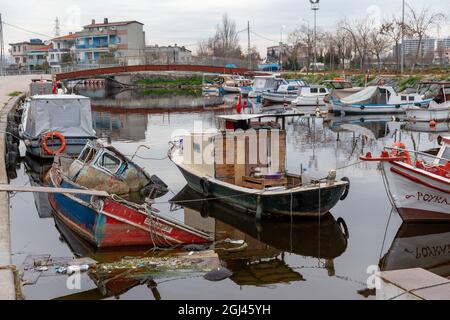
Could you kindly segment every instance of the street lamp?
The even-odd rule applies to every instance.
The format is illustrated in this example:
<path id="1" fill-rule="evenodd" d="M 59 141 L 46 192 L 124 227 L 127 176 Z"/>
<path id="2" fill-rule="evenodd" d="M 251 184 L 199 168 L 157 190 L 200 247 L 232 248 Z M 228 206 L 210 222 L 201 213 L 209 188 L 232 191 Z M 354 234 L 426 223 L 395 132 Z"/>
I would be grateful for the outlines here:
<path id="1" fill-rule="evenodd" d="M 317 35 L 316 30 L 316 14 L 319 9 L 319 1 L 321 0 L 309 0 L 311 4 L 311 8 L 314 12 L 314 60 L 313 73 L 315 72 L 316 68 L 317 61 L 316 50 Z"/>
<path id="2" fill-rule="evenodd" d="M 404 43 L 404 32 L 405 14 L 405 0 L 403 0 L 402 5 L 402 15 L 401 34 L 401 74 L 405 73 L 404 72 L 404 48 L 405 50 Z M 398 51 L 398 48 L 397 49 Z"/>
<path id="3" fill-rule="evenodd" d="M 283 44 L 283 31 L 286 27 L 284 24 L 281 28 L 280 33 L 280 42 L 279 51 L 280 67 L 280 71 L 284 70 L 283 69 L 283 60 L 282 56 Z"/>

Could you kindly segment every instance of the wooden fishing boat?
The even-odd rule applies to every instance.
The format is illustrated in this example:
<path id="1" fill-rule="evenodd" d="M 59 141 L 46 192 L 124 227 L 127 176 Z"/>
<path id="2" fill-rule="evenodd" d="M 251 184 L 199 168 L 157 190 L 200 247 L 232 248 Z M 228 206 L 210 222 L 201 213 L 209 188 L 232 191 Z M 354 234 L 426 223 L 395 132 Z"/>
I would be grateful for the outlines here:
<path id="1" fill-rule="evenodd" d="M 110 146 L 104 146 L 95 142 L 89 142 L 78 158 L 74 160 L 61 156 L 56 157 L 53 165 L 48 174 L 48 183 L 51 187 L 87 190 L 99 190 L 106 191 L 106 195 L 102 196 L 58 193 L 49 194 L 49 200 L 55 215 L 59 219 L 77 234 L 97 247 L 110 247 L 139 245 L 170 246 L 195 243 L 205 243 L 211 240 L 208 234 L 185 225 L 178 221 L 159 214 L 151 206 L 151 199 L 163 195 L 167 190 L 167 186 L 155 176 L 151 177 L 142 169 L 122 155 L 114 148 Z"/>
<path id="2" fill-rule="evenodd" d="M 352 83 L 342 78 L 336 78 L 332 80 L 327 80 L 323 82 L 331 87 L 331 92 L 324 97 L 324 101 L 325 105 L 330 113 L 334 112 L 336 113 L 340 113 L 340 108 L 336 107 L 336 109 L 331 102 L 334 101 L 338 101 L 341 99 L 356 93 L 365 88 L 361 87 L 353 87 Z"/>
<path id="3" fill-rule="evenodd" d="M 305 106 L 325 106 L 325 102 L 324 100 L 325 96 L 329 94 L 329 89 L 324 86 L 308 86 L 306 87 L 299 88 L 298 96 L 293 102 L 292 100 L 292 105 L 300 107 Z"/>
<path id="4" fill-rule="evenodd" d="M 441 221 L 450 220 L 450 137 L 446 137 L 442 138 L 442 145 L 437 156 L 433 156 L 423 152 L 418 152 L 411 150 L 407 150 L 404 144 L 399 142 L 395 143 L 393 148 L 388 148 L 378 157 L 373 157 L 371 153 L 361 157 L 362 160 L 369 161 L 376 161 L 381 162 L 387 190 L 402 219 L 406 222 L 413 221 Z M 428 162 L 418 159 L 414 164 L 411 159 L 413 154 L 424 157 L 428 159 L 432 158 L 434 162 Z"/>
<path id="5" fill-rule="evenodd" d="M 331 171 L 327 178 L 319 181 L 305 181 L 302 175 L 297 175 L 286 172 L 286 132 L 283 124 L 281 128 L 279 123 L 274 121 L 260 122 L 264 118 L 272 118 L 283 117 L 283 115 L 251 114 L 237 114 L 218 117 L 221 129 L 219 133 L 188 134 L 173 142 L 169 152 L 169 157 L 176 165 L 184 176 L 190 186 L 195 190 L 203 194 L 205 198 L 216 197 L 248 212 L 255 213 L 257 217 L 268 215 L 279 215 L 312 217 L 324 215 L 341 200 L 345 199 L 349 188 L 348 179 L 336 181 L 336 171 Z"/>

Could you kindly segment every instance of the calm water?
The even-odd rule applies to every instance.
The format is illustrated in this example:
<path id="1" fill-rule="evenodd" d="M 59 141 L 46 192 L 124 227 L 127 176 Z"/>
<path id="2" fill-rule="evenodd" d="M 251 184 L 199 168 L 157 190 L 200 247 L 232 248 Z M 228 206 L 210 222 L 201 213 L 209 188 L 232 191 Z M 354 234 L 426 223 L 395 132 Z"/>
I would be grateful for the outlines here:
<path id="1" fill-rule="evenodd" d="M 95 127 L 100 138 L 110 137 L 114 145 L 125 154 L 132 155 L 139 145 L 146 144 L 150 149 L 141 149 L 136 162 L 157 175 L 168 184 L 172 192 L 158 200 L 157 208 L 163 213 L 184 221 L 189 224 L 216 233 L 216 240 L 230 239 L 245 240 L 248 246 L 242 251 L 218 251 L 223 265 L 233 271 L 233 277 L 219 282 L 211 282 L 198 275 L 156 276 L 157 294 L 145 284 L 139 284 L 143 278 L 152 278 L 152 273 L 135 278 L 125 274 L 115 288 L 113 280 L 106 280 L 98 285 L 85 273 L 82 278 L 81 290 L 67 290 L 66 276 L 49 274 L 42 276 L 36 284 L 23 287 L 26 299 L 96 299 L 109 298 L 132 299 L 154 299 L 159 296 L 163 299 L 373 299 L 373 292 L 366 291 L 367 269 L 372 264 L 387 269 L 422 266 L 444 276 L 450 276 L 450 250 L 437 252 L 432 248 L 450 243 L 450 226 L 403 225 L 397 213 L 392 210 L 383 185 L 382 177 L 376 163 L 358 163 L 358 156 L 368 151 L 376 154 L 385 146 L 391 146 L 395 138 L 401 137 L 408 147 L 422 150 L 436 147 L 437 133 L 417 132 L 430 129 L 413 127 L 404 130 L 388 116 L 339 118 L 331 117 L 325 121 L 319 119 L 297 118 L 289 122 L 287 128 L 287 167 L 290 172 L 299 172 L 301 166 L 310 177 L 323 177 L 329 170 L 356 163 L 352 166 L 338 170 L 338 177 L 349 177 L 351 182 L 350 194 L 345 201 L 339 202 L 328 215 L 320 220 L 269 220 L 257 224 L 252 217 L 243 215 L 221 203 L 215 202 L 203 206 L 193 202 L 185 207 L 173 208 L 167 203 L 175 194 L 182 199 L 197 198 L 186 186 L 184 178 L 169 160 L 157 160 L 165 157 L 171 135 L 177 129 L 193 130 L 193 121 L 201 121 L 204 129 L 216 127 L 215 116 L 233 110 L 157 113 L 135 112 L 131 109 L 95 107 L 94 116 Z M 56 257 L 70 257 L 76 254 L 92 257 L 101 261 L 113 261 L 124 256 L 138 255 L 142 252 L 97 252 L 78 239 L 62 226 L 56 226 L 46 200 L 46 195 L 15 194 L 11 200 L 13 262 L 20 266 L 28 255 L 49 254 Z M 11 182 L 16 185 L 36 184 L 48 167 L 25 157 L 17 170 L 17 178 Z M 436 130 L 448 132 L 447 126 Z"/>

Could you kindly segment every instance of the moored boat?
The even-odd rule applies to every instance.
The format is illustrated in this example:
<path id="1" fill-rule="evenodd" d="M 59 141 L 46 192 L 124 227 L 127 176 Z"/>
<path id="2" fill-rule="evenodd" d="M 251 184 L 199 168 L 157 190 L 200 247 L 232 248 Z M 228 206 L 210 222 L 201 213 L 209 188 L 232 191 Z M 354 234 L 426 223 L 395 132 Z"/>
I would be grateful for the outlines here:
<path id="1" fill-rule="evenodd" d="M 50 187 L 86 190 L 98 190 L 105 191 L 107 196 L 54 193 L 49 194 L 49 200 L 55 215 L 59 219 L 77 234 L 97 247 L 109 247 L 143 245 L 150 245 L 163 247 L 194 243 L 208 243 L 211 239 L 208 234 L 185 225 L 177 220 L 161 215 L 151 207 L 151 199 L 161 196 L 167 192 L 167 186 L 155 176 L 149 176 L 144 170 L 122 155 L 114 148 L 110 146 L 104 146 L 96 142 L 89 142 L 78 158 L 74 160 L 61 155 L 56 157 L 47 179 Z"/>
<path id="2" fill-rule="evenodd" d="M 169 156 L 179 169 L 187 181 L 190 187 L 203 194 L 205 198 L 214 197 L 220 197 L 224 201 L 248 212 L 255 213 L 257 217 L 268 215 L 279 215 L 313 217 L 325 215 L 340 199 L 344 200 L 347 195 L 349 187 L 348 179 L 337 181 L 335 171 L 330 172 L 327 178 L 322 180 L 306 180 L 304 177 L 286 172 L 286 133 L 283 125 L 281 130 L 279 124 L 273 121 L 261 122 L 264 118 L 276 118 L 276 115 L 258 114 L 238 114 L 218 117 L 222 130 L 218 133 L 187 134 L 174 143 L 169 151 Z"/>
<path id="3" fill-rule="evenodd" d="M 423 121 L 429 122 L 432 121 L 450 121 L 450 82 L 424 82 L 420 84 L 438 85 L 440 88 L 438 93 L 429 104 L 422 106 L 410 106 L 405 109 L 406 115 L 407 120 L 416 122 Z"/>
<path id="4" fill-rule="evenodd" d="M 252 89 L 249 93 L 248 96 L 250 98 L 260 98 L 263 93 L 271 91 L 276 91 L 281 84 L 287 84 L 289 83 L 285 80 L 276 75 L 272 75 L 268 76 L 255 76 L 254 79 Z"/>
<path id="5" fill-rule="evenodd" d="M 335 112 L 339 113 L 341 109 L 337 108 L 335 110 L 331 101 L 337 101 L 348 96 L 356 93 L 365 88 L 361 87 L 353 87 L 352 83 L 342 78 L 336 78 L 332 80 L 323 81 L 323 82 L 331 87 L 331 92 L 324 97 L 324 102 L 329 112 Z"/>
<path id="6" fill-rule="evenodd" d="M 325 96 L 329 94 L 329 90 L 324 86 L 319 86 L 313 85 L 315 86 L 308 86 L 299 88 L 298 94 L 297 98 L 292 101 L 292 105 L 301 107 L 302 106 L 325 106 L 325 102 L 324 100 Z"/>
<path id="7" fill-rule="evenodd" d="M 441 139 L 442 145 L 437 156 L 430 155 L 424 152 L 418 152 L 406 149 L 404 144 L 399 142 L 395 143 L 393 148 L 383 151 L 380 157 L 373 157 L 371 152 L 360 158 L 365 161 L 376 161 L 381 162 L 387 191 L 392 201 L 404 222 L 439 221 L 443 221 L 450 220 L 450 137 L 445 137 Z M 426 162 L 422 160 L 417 160 L 414 164 L 411 159 L 413 154 L 417 156 L 422 156 L 428 159 L 433 159 L 433 162 Z"/>
<path id="8" fill-rule="evenodd" d="M 43 158 L 52 158 L 54 154 L 63 152 L 72 156 L 77 156 L 84 147 L 88 141 L 96 139 L 96 135 L 92 125 L 92 120 L 90 99 L 84 96 L 60 94 L 52 95 L 37 95 L 33 96 L 24 103 L 22 111 L 22 119 L 19 128 L 19 133 L 25 144 L 28 153 L 35 156 Z"/>
<path id="9" fill-rule="evenodd" d="M 338 113 L 353 114 L 390 114 L 405 113 L 405 108 L 417 105 L 418 106 L 426 106 L 432 99 L 424 99 L 418 94 L 397 93 L 391 86 L 370 86 L 354 94 L 338 100 L 332 100 L 331 102 L 333 111 Z"/>
<path id="10" fill-rule="evenodd" d="M 290 80 L 285 84 L 280 84 L 276 90 L 270 90 L 266 91 L 261 94 L 263 105 L 278 104 L 282 103 L 286 103 L 290 104 L 297 98 L 300 91 L 302 87 L 307 87 L 308 85 L 307 83 L 301 80 Z"/>

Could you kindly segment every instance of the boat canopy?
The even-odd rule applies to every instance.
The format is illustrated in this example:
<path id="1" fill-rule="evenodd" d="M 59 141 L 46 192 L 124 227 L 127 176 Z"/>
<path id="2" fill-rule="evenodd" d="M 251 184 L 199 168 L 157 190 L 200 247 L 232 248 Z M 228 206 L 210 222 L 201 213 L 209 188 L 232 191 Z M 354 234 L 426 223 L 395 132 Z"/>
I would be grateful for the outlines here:
<path id="1" fill-rule="evenodd" d="M 287 84 L 287 83 L 284 79 L 280 78 L 276 78 L 275 76 L 259 76 L 254 78 L 254 82 L 253 86 L 254 90 L 261 91 L 276 90 L 279 86 L 281 84 Z"/>
<path id="2" fill-rule="evenodd" d="M 388 102 L 390 93 L 387 88 L 375 86 L 370 86 L 356 93 L 341 99 L 341 102 L 345 104 L 384 104 Z"/>
<path id="3" fill-rule="evenodd" d="M 44 133 L 50 131 L 56 131 L 66 136 L 77 137 L 95 137 L 96 135 L 92 127 L 92 120 L 90 99 L 84 96 L 72 95 L 38 95 L 31 98 L 29 107 L 27 113 L 24 130 L 24 134 L 31 138 L 38 138 Z"/>

